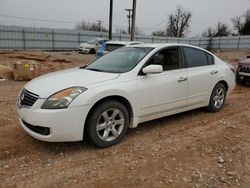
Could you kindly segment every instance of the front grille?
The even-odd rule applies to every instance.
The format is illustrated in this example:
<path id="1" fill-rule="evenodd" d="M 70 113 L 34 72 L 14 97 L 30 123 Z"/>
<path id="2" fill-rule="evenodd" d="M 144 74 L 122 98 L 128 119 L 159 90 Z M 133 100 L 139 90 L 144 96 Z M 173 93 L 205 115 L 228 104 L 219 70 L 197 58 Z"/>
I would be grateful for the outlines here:
<path id="1" fill-rule="evenodd" d="M 33 106 L 34 103 L 38 100 L 39 96 L 33 93 L 28 91 L 29 90 L 24 89 L 23 90 L 20 95 L 20 102 L 21 106 L 31 106 L 29 107 Z"/>
<path id="2" fill-rule="evenodd" d="M 50 134 L 50 129 L 46 127 L 36 126 L 30 124 L 22 120 L 23 124 L 32 131 L 42 135 L 45 135 L 46 136 Z"/>
<path id="3" fill-rule="evenodd" d="M 243 72 L 250 73 L 250 66 L 246 65 L 240 65 L 239 70 L 239 72 Z"/>

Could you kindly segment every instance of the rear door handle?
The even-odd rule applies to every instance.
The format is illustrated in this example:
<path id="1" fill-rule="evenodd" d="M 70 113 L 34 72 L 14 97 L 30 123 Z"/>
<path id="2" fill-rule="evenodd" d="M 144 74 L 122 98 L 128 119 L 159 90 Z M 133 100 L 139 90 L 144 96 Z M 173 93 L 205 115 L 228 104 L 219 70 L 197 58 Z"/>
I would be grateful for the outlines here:
<path id="1" fill-rule="evenodd" d="M 212 73 L 210 74 L 217 74 L 219 72 L 215 70 L 214 70 L 210 72 Z"/>
<path id="2" fill-rule="evenodd" d="M 180 77 L 178 80 L 178 82 L 183 82 L 187 80 L 189 78 L 185 77 Z"/>

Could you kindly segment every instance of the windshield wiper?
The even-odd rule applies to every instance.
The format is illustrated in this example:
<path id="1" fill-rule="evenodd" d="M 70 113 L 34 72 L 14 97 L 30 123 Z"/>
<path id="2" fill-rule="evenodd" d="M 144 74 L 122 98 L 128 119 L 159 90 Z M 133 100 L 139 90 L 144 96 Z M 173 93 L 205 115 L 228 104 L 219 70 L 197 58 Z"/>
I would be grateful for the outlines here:
<path id="1" fill-rule="evenodd" d="M 80 67 L 80 69 L 84 69 L 88 66 L 86 65 L 84 65 Z"/>
<path id="2" fill-rule="evenodd" d="M 90 70 L 100 72 L 104 72 L 102 70 L 93 68 L 88 68 L 85 70 Z"/>

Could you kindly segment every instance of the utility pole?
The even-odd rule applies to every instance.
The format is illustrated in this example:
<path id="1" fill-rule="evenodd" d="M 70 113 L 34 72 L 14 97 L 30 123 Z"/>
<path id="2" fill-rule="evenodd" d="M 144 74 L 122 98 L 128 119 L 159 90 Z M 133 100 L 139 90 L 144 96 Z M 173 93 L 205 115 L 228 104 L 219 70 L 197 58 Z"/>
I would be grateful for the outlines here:
<path id="1" fill-rule="evenodd" d="M 102 32 L 102 26 L 101 25 L 103 21 L 99 20 L 97 21 L 99 25 L 99 31 Z"/>
<path id="2" fill-rule="evenodd" d="M 110 0 L 110 7 L 109 22 L 109 39 L 112 40 L 112 27 L 113 13 L 113 0 Z"/>
<path id="3" fill-rule="evenodd" d="M 128 11 L 128 15 L 127 15 L 129 27 L 128 25 L 128 33 L 131 34 L 131 20 L 132 16 L 131 12 L 132 14 L 132 9 L 125 9 L 125 11 Z"/>
<path id="4" fill-rule="evenodd" d="M 132 22 L 131 37 L 131 41 L 133 41 L 135 37 L 135 28 L 136 14 L 136 0 L 133 0 L 133 4 L 132 11 L 133 11 L 132 18 Z"/>

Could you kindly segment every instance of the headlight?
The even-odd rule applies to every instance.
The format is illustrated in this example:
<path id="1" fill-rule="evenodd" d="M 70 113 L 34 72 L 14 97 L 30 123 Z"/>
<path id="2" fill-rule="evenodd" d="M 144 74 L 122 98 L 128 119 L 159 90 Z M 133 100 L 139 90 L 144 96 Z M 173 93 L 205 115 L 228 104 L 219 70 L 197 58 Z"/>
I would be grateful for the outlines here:
<path id="1" fill-rule="evenodd" d="M 67 108 L 72 101 L 79 95 L 83 92 L 87 90 L 87 88 L 81 87 L 72 87 L 58 92 L 49 97 L 43 104 L 41 108 L 44 109 L 60 109 Z"/>

